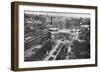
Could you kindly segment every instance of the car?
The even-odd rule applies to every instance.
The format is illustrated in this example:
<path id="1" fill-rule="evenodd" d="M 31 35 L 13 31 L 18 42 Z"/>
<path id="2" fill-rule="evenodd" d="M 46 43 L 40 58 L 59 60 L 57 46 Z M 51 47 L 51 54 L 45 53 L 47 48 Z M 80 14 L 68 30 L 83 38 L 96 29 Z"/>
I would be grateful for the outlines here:
<path id="1" fill-rule="evenodd" d="M 49 60 L 53 60 L 55 58 L 51 57 L 50 56 Z"/>

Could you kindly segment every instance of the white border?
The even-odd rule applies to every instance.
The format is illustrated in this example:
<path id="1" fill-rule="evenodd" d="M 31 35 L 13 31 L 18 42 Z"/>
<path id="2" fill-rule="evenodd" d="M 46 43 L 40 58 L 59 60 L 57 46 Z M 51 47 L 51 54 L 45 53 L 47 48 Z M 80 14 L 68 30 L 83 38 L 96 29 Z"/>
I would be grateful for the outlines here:
<path id="1" fill-rule="evenodd" d="M 33 67 L 31 68 L 38 67 L 43 67 L 56 66 L 71 65 L 76 65 L 91 64 L 95 64 L 95 30 L 96 32 L 95 27 L 95 10 L 91 9 L 87 9 L 73 8 L 64 8 L 58 7 L 60 8 L 56 7 L 50 7 L 36 6 L 19 5 L 19 27 L 20 25 L 19 30 L 19 53 L 18 58 L 19 56 L 19 62 L 18 60 L 19 64 L 19 68 L 29 68 Z M 33 62 L 35 61 L 31 62 L 24 62 L 24 10 L 27 10 L 34 11 L 32 10 L 37 11 L 47 11 L 62 12 L 67 12 L 82 13 L 90 13 L 91 15 L 90 19 L 91 17 L 91 59 L 87 59 L 75 60 L 66 60 L 52 61 L 39 61 L 35 62 L 37 61 Z"/>

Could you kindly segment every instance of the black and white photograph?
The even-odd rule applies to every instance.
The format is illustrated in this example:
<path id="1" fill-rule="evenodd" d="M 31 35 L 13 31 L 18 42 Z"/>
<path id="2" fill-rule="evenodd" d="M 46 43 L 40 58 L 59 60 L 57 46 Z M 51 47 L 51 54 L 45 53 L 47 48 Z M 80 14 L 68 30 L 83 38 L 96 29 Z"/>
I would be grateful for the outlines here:
<path id="1" fill-rule="evenodd" d="M 25 10 L 24 13 L 24 60 L 25 62 L 34 61 L 48 61 L 61 60 L 65 60 L 82 59 L 89 59 L 90 57 L 90 38 L 90 19 L 91 21 L 90 16 L 92 16 L 88 13 L 80 13 L 62 12 L 55 12 L 37 11 L 31 11 Z"/>
<path id="2" fill-rule="evenodd" d="M 12 37 L 12 41 L 11 60 L 12 60 L 11 64 L 12 66 L 12 70 L 17 71 L 35 70 L 54 69 L 65 68 L 84 67 L 88 67 L 97 66 L 97 7 L 95 6 L 87 6 L 77 5 L 57 4 L 41 3 L 21 2 L 15 2 L 13 3 L 12 4 L 12 25 L 11 29 Z"/>

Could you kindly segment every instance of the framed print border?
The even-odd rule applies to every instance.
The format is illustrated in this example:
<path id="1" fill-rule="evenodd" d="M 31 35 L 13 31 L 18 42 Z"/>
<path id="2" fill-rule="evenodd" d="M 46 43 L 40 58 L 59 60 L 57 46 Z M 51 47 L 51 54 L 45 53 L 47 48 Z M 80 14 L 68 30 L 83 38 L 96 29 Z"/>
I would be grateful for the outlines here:
<path id="1" fill-rule="evenodd" d="M 11 5 L 11 70 L 16 71 L 21 71 L 36 70 L 40 70 L 53 69 L 68 68 L 84 67 L 88 67 L 97 66 L 97 7 L 95 6 L 90 6 L 76 5 L 61 4 L 57 4 L 43 3 L 37 3 L 33 2 L 35 3 L 31 2 L 24 2 L 14 1 L 16 2 L 12 2 Z M 43 67 L 37 67 L 31 68 L 33 67 L 27 68 L 19 68 L 19 55 L 18 57 L 19 53 L 19 26 L 20 28 L 19 21 L 19 16 L 20 18 L 19 13 L 19 6 L 21 5 L 26 6 L 24 5 L 29 6 L 37 6 L 52 7 L 56 7 L 60 8 L 58 7 L 63 8 L 78 8 L 83 9 L 81 8 L 86 9 L 91 9 L 95 10 L 95 64 L 91 64 L 77 65 L 69 65 L 57 66 Z"/>

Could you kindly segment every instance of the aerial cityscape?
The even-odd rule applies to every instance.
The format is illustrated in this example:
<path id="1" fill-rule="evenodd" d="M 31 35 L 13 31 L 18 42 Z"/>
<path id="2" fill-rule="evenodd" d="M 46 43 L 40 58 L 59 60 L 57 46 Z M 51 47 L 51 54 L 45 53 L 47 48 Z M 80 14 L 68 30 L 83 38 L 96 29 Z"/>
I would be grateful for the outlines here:
<path id="1" fill-rule="evenodd" d="M 47 61 L 64 60 L 82 59 L 86 59 L 90 58 L 90 25 L 90 14 L 72 13 L 53 12 L 49 12 L 33 11 L 24 11 L 24 60 L 25 62 L 32 61 Z"/>

